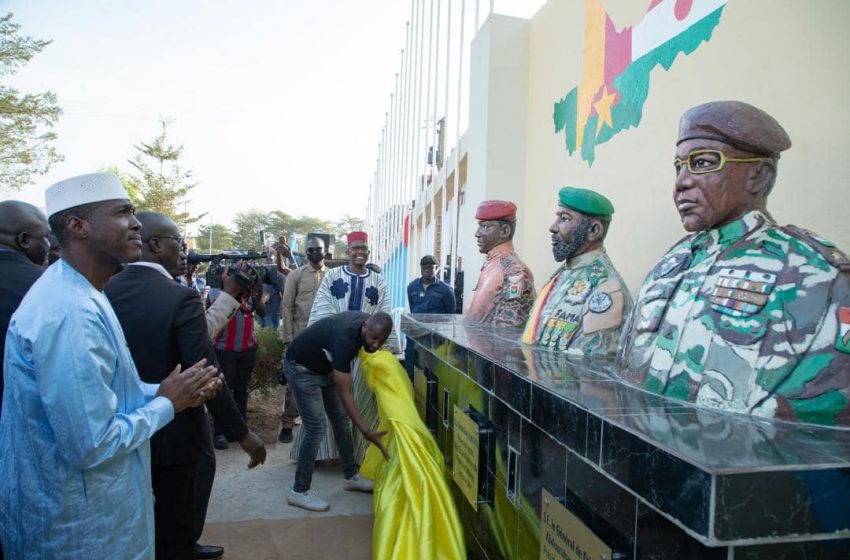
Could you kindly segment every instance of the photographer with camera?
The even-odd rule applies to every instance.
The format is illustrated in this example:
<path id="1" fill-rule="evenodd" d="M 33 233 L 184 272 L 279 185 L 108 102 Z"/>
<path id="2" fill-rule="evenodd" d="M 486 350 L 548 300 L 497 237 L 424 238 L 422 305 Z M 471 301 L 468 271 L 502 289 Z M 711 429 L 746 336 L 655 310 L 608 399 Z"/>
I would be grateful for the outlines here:
<path id="1" fill-rule="evenodd" d="M 207 262 L 211 263 L 206 273 L 204 283 L 203 298 L 206 303 L 206 322 L 210 338 L 214 339 L 231 319 L 240 306 L 243 293 L 251 284 L 250 275 L 258 274 L 257 267 L 243 266 L 244 259 L 256 258 L 256 254 L 251 253 L 230 255 L 226 254 L 201 254 L 189 250 L 187 257 L 187 271 L 192 267 L 196 268 L 199 263 Z M 215 288 L 219 290 L 214 301 L 209 302 L 208 293 Z M 241 259 L 229 265 L 221 264 L 228 259 Z M 240 269 L 247 271 L 239 273 Z M 178 280 L 185 277 L 181 275 Z"/>
<path id="2" fill-rule="evenodd" d="M 238 409 L 243 419 L 247 419 L 247 408 L 248 388 L 256 358 L 256 341 L 254 331 L 255 314 L 262 318 L 266 313 L 266 308 L 262 300 L 262 279 L 257 270 L 262 268 L 243 262 L 226 266 L 226 275 L 220 278 L 221 285 L 211 289 L 209 299 L 213 306 L 226 293 L 221 289 L 231 277 L 241 284 L 243 288 L 236 313 L 230 319 L 225 327 L 215 336 L 214 345 L 217 357 L 228 386 L 232 393 Z M 216 422 L 213 442 L 216 449 L 228 449 L 228 440 Z M 218 271 L 211 264 L 210 271 Z"/>
<path id="3" fill-rule="evenodd" d="M 281 236 L 276 243 L 271 246 L 275 251 L 276 257 L 275 262 L 278 271 L 286 277 L 293 271 L 298 269 L 298 265 L 290 247 L 286 242 L 285 237 Z"/>

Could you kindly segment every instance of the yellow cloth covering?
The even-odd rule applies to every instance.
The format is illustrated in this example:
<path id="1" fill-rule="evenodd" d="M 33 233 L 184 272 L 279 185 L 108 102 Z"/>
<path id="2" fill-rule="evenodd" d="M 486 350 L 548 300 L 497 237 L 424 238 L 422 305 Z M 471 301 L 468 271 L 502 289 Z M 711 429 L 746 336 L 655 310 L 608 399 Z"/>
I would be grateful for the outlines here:
<path id="1" fill-rule="evenodd" d="M 388 431 L 383 440 L 390 456 L 386 462 L 377 446 L 370 445 L 360 472 L 375 481 L 374 497 L 373 560 L 397 560 L 462 559 L 466 557 L 461 523 L 446 480 L 443 456 L 418 414 L 414 403 L 413 388 L 403 368 L 395 357 L 387 351 L 379 351 L 371 354 L 360 350 L 362 372 L 368 385 L 376 395 L 380 418 L 380 431 Z"/>

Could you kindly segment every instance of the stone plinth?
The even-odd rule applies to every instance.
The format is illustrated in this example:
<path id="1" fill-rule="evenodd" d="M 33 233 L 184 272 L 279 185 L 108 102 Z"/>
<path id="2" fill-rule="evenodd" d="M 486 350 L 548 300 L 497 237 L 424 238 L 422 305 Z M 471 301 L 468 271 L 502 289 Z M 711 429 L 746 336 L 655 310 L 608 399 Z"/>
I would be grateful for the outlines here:
<path id="1" fill-rule="evenodd" d="M 481 459 L 483 472 L 477 509 L 453 487 L 467 534 L 471 557 L 531 559 L 539 557 L 541 492 L 544 488 L 622 558 L 751 560 L 755 559 L 850 558 L 850 430 L 791 423 L 714 411 L 648 393 L 619 381 L 612 361 L 572 358 L 519 344 L 519 331 L 471 324 L 454 315 L 409 315 L 402 318 L 402 329 L 414 346 L 416 396 L 421 412 L 451 467 L 454 405 L 483 419 Z"/>

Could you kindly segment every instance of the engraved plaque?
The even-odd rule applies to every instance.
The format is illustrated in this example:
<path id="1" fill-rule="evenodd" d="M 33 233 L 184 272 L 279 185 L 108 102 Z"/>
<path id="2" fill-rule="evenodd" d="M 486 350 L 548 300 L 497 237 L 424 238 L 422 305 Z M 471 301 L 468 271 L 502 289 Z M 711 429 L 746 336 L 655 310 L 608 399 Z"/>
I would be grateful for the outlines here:
<path id="1" fill-rule="evenodd" d="M 541 518 L 540 560 L 614 560 L 613 550 L 601 540 L 577 517 L 566 508 L 544 488 L 542 491 Z"/>
<path id="2" fill-rule="evenodd" d="M 479 469 L 479 427 L 477 422 L 455 405 L 454 410 L 453 455 L 452 471 L 454 480 L 473 508 L 477 511 L 479 483 L 478 479 Z"/>

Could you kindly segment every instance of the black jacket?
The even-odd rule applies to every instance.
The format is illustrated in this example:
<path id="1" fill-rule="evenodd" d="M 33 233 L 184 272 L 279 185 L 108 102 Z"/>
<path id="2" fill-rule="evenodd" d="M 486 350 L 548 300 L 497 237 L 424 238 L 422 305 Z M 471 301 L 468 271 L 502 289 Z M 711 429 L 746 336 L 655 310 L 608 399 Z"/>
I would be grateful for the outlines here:
<path id="1" fill-rule="evenodd" d="M 129 266 L 108 281 L 105 290 L 124 332 L 133 359 L 142 380 L 149 383 L 160 383 L 179 363 L 184 370 L 204 357 L 210 364 L 217 365 L 215 352 L 208 332 L 200 296 L 194 289 L 182 286 L 156 270 L 145 266 Z M 155 434 L 151 441 L 151 457 L 153 465 L 177 465 L 195 461 L 206 444 L 203 439 L 207 433 L 203 425 L 206 419 L 201 406 L 179 412 L 172 422 Z M 217 396 L 206 403 L 216 422 L 230 439 L 241 440 L 249 430 L 236 407 L 230 391 L 225 387 Z"/>
<path id="2" fill-rule="evenodd" d="M 43 272 L 44 268 L 31 262 L 24 254 L 10 250 L 0 250 L 0 275 L 3 279 L 0 283 L 0 415 L 2 411 L 2 404 L 3 382 L 2 374 L 4 359 L 5 337 L 13 314 L 19 306 L 26 293 Z"/>

